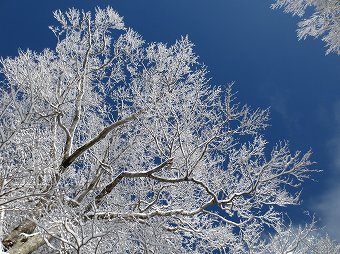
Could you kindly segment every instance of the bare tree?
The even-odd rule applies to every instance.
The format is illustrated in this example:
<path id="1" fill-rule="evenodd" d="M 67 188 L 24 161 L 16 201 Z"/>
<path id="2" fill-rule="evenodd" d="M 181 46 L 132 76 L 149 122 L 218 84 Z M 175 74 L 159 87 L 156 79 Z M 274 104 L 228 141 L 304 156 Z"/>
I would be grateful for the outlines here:
<path id="1" fill-rule="evenodd" d="M 340 0 L 277 0 L 272 6 L 273 9 L 280 8 L 284 8 L 284 11 L 300 17 L 304 17 L 307 9 L 313 9 L 311 16 L 305 18 L 298 23 L 298 28 L 299 27 L 297 31 L 299 39 L 304 39 L 308 36 L 317 37 L 315 38 L 321 37 L 325 43 L 327 48 L 326 54 L 333 53 L 340 55 Z"/>
<path id="2" fill-rule="evenodd" d="M 1 69 L 4 79 L 1 85 L 0 124 L 0 147 L 1 151 L 0 190 L 1 226 L 3 249 L 10 253 L 207 253 L 217 250 L 234 253 L 259 253 L 267 246 L 261 235 L 265 228 L 280 229 L 284 224 L 282 213 L 277 208 L 298 203 L 301 183 L 308 177 L 311 171 L 310 152 L 290 154 L 286 141 L 279 143 L 270 152 L 261 131 L 267 126 L 268 110 L 252 109 L 246 105 L 240 106 L 235 100 L 231 85 L 218 87 L 210 85 L 205 66 L 199 64 L 193 50 L 193 45 L 185 36 L 170 46 L 160 43 L 146 44 L 135 31 L 125 28 L 121 17 L 110 8 L 99 9 L 93 14 L 72 9 L 64 13 L 57 10 L 54 14 L 60 26 L 51 28 L 57 38 L 56 48 L 37 53 L 32 51 L 20 52 L 18 57 L 1 59 Z"/>

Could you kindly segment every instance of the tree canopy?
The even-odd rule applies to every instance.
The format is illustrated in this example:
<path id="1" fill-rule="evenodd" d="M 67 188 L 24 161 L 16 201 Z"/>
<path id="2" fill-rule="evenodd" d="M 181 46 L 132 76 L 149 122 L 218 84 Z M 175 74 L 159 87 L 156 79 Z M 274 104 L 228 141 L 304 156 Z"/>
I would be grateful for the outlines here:
<path id="1" fill-rule="evenodd" d="M 0 151 L 1 155 L 0 192 L 1 226 L 3 249 L 9 253 L 48 253 L 54 250 L 63 253 L 206 253 L 215 251 L 235 253 L 265 253 L 271 248 L 280 248 L 262 237 L 267 229 L 280 233 L 277 237 L 291 235 L 287 229 L 282 207 L 298 204 L 301 184 L 313 171 L 310 151 L 290 153 L 287 142 L 280 142 L 270 149 L 263 133 L 268 124 L 269 111 L 238 104 L 232 84 L 221 86 L 211 85 L 205 66 L 199 63 L 191 41 L 184 36 L 171 46 L 161 43 L 146 43 L 138 33 L 124 26 L 123 20 L 111 7 L 104 9 L 97 8 L 94 14 L 74 9 L 65 12 L 57 11 L 53 14 L 60 25 L 50 27 L 57 39 L 56 49 L 46 49 L 42 52 L 22 51 L 17 57 L 1 59 L 2 83 L 0 87 Z"/>

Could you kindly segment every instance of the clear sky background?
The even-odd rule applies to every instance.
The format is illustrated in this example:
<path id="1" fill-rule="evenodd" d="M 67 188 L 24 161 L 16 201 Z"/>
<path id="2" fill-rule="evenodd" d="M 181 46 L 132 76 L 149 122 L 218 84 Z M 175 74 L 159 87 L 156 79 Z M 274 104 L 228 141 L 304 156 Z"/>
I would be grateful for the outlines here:
<path id="1" fill-rule="evenodd" d="M 140 33 L 147 42 L 159 41 L 171 44 L 182 35 L 188 35 L 190 40 L 196 45 L 195 50 L 201 61 L 208 66 L 212 84 L 223 85 L 235 80 L 239 101 L 255 107 L 271 108 L 271 126 L 263 133 L 272 146 L 280 140 L 289 140 L 291 149 L 306 151 L 311 148 L 314 152 L 313 160 L 317 162 L 316 167 L 324 172 L 313 176 L 317 182 L 305 182 L 302 197 L 303 201 L 301 206 L 288 209 L 294 223 L 301 223 L 303 218 L 302 214 L 306 209 L 316 214 L 322 225 L 326 226 L 332 237 L 340 241 L 340 57 L 333 54 L 325 56 L 324 44 L 316 38 L 298 42 L 295 33 L 297 19 L 278 10 L 274 11 L 269 8 L 272 1 L 266 0 L 109 0 L 60 0 L 56 1 L 38 0 L 31 1 L 23 0 L 0 0 L 0 57 L 16 56 L 19 48 L 24 50 L 28 48 L 38 52 L 47 47 L 54 48 L 57 40 L 47 26 L 55 24 L 52 13 L 56 9 L 66 10 L 72 7 L 92 12 L 96 6 L 105 7 L 110 4 L 125 20 L 125 24 Z"/>

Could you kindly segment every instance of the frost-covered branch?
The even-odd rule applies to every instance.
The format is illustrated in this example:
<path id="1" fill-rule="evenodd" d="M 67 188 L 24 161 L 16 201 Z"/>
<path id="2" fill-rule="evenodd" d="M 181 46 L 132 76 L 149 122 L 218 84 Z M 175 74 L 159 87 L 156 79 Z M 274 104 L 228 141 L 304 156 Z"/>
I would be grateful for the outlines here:
<path id="1" fill-rule="evenodd" d="M 317 37 L 315 38 L 321 37 L 322 41 L 324 41 L 327 47 L 326 54 L 333 53 L 340 54 L 340 2 L 337 0 L 277 0 L 271 7 L 275 9 L 279 8 L 283 8 L 285 12 L 291 13 L 300 17 L 303 18 L 298 24 L 298 29 L 297 31 L 299 40 L 304 39 L 308 36 Z M 313 9 L 312 14 L 308 17 L 306 17 L 306 10 Z"/>
<path id="2" fill-rule="evenodd" d="M 53 13 L 60 26 L 51 28 L 57 38 L 56 49 L 47 49 L 40 53 L 30 51 L 22 52 L 16 57 L 1 60 L 1 73 L 4 79 L 0 89 L 0 130 L 1 146 L 0 201 L 2 212 L 2 240 L 5 251 L 12 253 L 48 253 L 52 251 L 64 253 L 138 253 L 210 253 L 218 249 L 233 253 L 261 253 L 265 246 L 261 237 L 265 228 L 277 229 L 286 224 L 278 208 L 299 203 L 300 184 L 313 172 L 309 152 L 291 154 L 287 143 L 280 143 L 271 150 L 262 133 L 268 124 L 269 110 L 256 109 L 237 103 L 232 86 L 213 86 L 209 84 L 206 67 L 200 64 L 188 37 L 182 37 L 172 45 L 157 43 L 145 43 L 140 35 L 131 29 L 126 29 L 120 16 L 110 8 L 98 9 L 92 14 L 72 9 L 64 13 L 60 11 Z"/>

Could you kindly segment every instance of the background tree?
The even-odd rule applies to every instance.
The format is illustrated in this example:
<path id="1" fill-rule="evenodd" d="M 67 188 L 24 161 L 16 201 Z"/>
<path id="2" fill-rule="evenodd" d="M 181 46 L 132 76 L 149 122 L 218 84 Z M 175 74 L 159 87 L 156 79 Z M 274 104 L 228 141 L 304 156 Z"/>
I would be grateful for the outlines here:
<path id="1" fill-rule="evenodd" d="M 10 253 L 48 253 L 52 251 L 82 253 L 137 253 L 202 253 L 216 251 L 237 253 L 259 253 L 268 247 L 260 234 L 266 229 L 279 230 L 284 224 L 282 212 L 277 208 L 299 203 L 299 186 L 311 171 L 310 152 L 290 154 L 287 143 L 281 142 L 269 151 L 261 131 L 267 126 L 268 110 L 253 109 L 236 103 L 231 85 L 218 87 L 209 85 L 206 68 L 198 62 L 191 43 L 186 36 L 170 46 L 160 43 L 146 44 L 135 31 L 125 28 L 121 17 L 110 8 L 98 9 L 93 15 L 73 9 L 65 13 L 58 11 L 53 14 L 61 25 L 51 28 L 57 38 L 57 47 L 39 53 L 31 51 L 20 52 L 18 57 L 1 60 L 1 69 L 4 79 L 1 86 L 0 131 L 1 166 L 0 187 L 1 226 L 4 249 Z"/>
<path id="2" fill-rule="evenodd" d="M 308 253 L 315 254 L 336 254 L 340 252 L 340 244 L 334 241 L 326 234 L 322 233 L 321 230 L 316 228 L 316 223 L 314 219 L 310 224 L 306 224 L 303 228 L 302 226 L 295 227 L 291 224 L 285 228 L 285 226 L 278 230 L 278 233 L 272 236 L 270 241 L 268 245 L 267 253 L 271 253 L 298 254 Z"/>
<path id="3" fill-rule="evenodd" d="M 304 39 L 308 36 L 317 37 L 315 38 L 321 37 L 325 43 L 327 48 L 326 54 L 333 53 L 340 54 L 340 0 L 277 0 L 272 6 L 273 9 L 280 8 L 284 8 L 284 11 L 300 17 L 303 17 L 308 9 L 313 9 L 313 13 L 309 17 L 304 19 L 298 23 L 298 27 L 299 27 L 297 31 L 299 39 Z"/>

